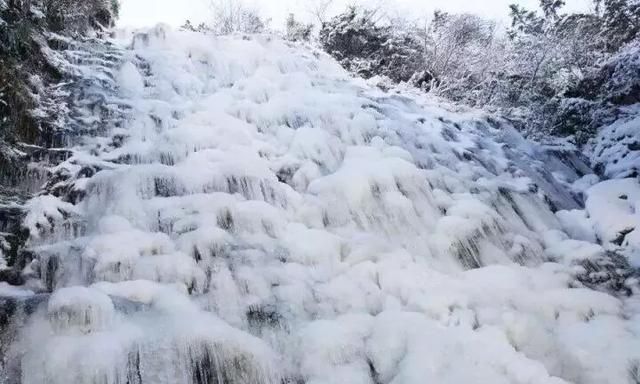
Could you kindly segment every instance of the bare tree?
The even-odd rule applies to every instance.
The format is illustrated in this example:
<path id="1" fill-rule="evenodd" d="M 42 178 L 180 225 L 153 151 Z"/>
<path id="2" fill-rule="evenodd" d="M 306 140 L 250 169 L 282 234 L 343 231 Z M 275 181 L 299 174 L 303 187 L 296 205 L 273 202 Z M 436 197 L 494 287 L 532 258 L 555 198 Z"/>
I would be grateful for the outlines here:
<path id="1" fill-rule="evenodd" d="M 307 12 L 319 23 L 320 27 L 327 21 L 329 11 L 334 4 L 334 0 L 307 0 Z"/>
<path id="2" fill-rule="evenodd" d="M 248 6 L 241 0 L 211 0 L 210 4 L 213 14 L 213 23 L 212 28 L 216 33 L 225 35 L 239 32 L 242 33 L 260 33 L 266 31 L 268 21 L 266 21 L 260 16 L 258 11 Z"/>

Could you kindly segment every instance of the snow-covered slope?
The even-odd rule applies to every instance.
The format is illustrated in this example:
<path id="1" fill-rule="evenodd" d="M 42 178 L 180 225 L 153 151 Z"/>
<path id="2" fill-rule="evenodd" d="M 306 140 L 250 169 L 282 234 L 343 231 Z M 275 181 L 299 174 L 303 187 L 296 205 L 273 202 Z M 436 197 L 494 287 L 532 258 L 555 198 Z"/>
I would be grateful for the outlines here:
<path id="1" fill-rule="evenodd" d="M 73 156 L 52 171 L 57 177 L 44 194 L 29 202 L 30 251 L 36 258 L 24 271 L 30 278 L 23 291 L 0 286 L 27 315 L 12 315 L 23 322 L 3 357 L 4 383 L 308 383 L 416 384 L 421 383 L 637 383 L 640 367 L 640 312 L 628 263 L 600 245 L 578 195 L 562 188 L 586 183 L 576 165 L 559 182 L 553 175 L 556 165 L 506 125 L 470 111 L 457 111 L 421 96 L 386 93 L 353 79 L 322 53 L 268 37 L 220 38 L 159 27 L 121 44 L 122 62 L 101 81 L 105 89 L 103 104 L 126 106 L 126 119 L 100 135 L 89 135 L 73 149 Z M 551 207 L 569 209 L 555 214 Z"/>

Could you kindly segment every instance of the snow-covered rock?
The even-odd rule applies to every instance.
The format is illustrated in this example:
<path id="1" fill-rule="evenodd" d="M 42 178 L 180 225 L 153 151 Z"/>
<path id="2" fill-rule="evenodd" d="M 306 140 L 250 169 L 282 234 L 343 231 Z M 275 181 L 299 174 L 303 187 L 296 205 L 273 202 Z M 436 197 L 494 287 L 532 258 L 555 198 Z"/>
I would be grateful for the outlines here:
<path id="1" fill-rule="evenodd" d="M 640 117 L 633 118 L 623 118 L 608 126 L 601 129 L 598 135 L 594 140 L 594 146 L 592 149 L 591 160 L 602 172 L 607 178 L 614 178 L 637 177 L 640 175 Z M 632 114 L 638 115 L 639 106 L 634 106 Z"/>
<path id="2" fill-rule="evenodd" d="M 620 179 L 606 181 L 593 186 L 587 193 L 586 209 L 599 239 L 606 243 L 611 243 L 625 248 L 628 255 L 636 266 L 640 267 L 640 182 L 636 179 Z"/>
<path id="3" fill-rule="evenodd" d="M 88 333 L 99 331 L 110 326 L 113 321 L 115 310 L 113 303 L 110 298 L 106 295 L 88 288 L 80 287 L 71 287 L 58 290 L 53 294 L 48 303 L 48 315 L 52 324 L 54 329 L 61 332 L 71 329 L 76 328 L 81 332 Z"/>

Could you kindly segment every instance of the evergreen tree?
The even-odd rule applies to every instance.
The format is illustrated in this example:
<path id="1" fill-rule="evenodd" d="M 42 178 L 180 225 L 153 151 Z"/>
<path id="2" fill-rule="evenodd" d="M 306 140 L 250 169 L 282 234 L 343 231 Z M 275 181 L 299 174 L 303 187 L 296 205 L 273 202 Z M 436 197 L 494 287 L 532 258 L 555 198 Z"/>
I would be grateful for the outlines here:
<path id="1" fill-rule="evenodd" d="M 601 37 L 605 43 L 606 49 L 610 52 L 614 52 L 620 49 L 624 44 L 628 43 L 636 38 L 640 30 L 640 2 L 636 0 L 603 0 L 601 7 L 602 11 L 601 20 L 602 18 L 602 26 Z"/>
<path id="2" fill-rule="evenodd" d="M 320 33 L 320 42 L 324 49 L 337 59 L 348 69 L 366 78 L 378 75 L 387 77 L 397 82 L 408 81 L 417 72 L 423 69 L 423 61 L 421 56 L 422 46 L 413 34 L 403 31 L 396 31 L 390 26 L 379 23 L 376 11 L 369 10 L 352 6 L 345 12 L 333 18 L 324 25 Z"/>

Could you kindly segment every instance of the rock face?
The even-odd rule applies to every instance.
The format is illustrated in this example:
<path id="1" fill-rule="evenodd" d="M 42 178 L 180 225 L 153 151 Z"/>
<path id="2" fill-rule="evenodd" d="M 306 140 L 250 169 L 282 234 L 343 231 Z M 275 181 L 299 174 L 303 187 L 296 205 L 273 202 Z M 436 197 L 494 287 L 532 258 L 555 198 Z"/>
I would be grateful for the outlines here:
<path id="1" fill-rule="evenodd" d="M 22 230 L 21 223 L 25 213 L 23 207 L 25 201 L 41 190 L 42 184 L 56 180 L 49 169 L 66 160 L 72 153 L 67 149 L 88 129 L 95 125 L 76 113 L 89 105 L 91 94 L 86 91 L 96 87 L 91 77 L 78 72 L 79 65 L 92 60 L 103 61 L 102 65 L 114 59 L 100 54 L 109 49 L 99 37 L 104 34 L 94 29 L 100 24 L 108 26 L 114 21 L 109 2 L 98 0 L 79 1 L 3 0 L 0 4 L 0 259 L 15 269 L 12 273 L 0 272 L 0 282 L 14 280 L 13 275 L 25 267 L 29 257 L 23 250 L 28 234 Z M 99 109 L 107 107 L 94 99 L 94 106 Z M 91 111 L 91 120 L 99 116 L 99 110 Z M 99 47 L 98 51 L 91 50 L 90 46 Z"/>
<path id="2" fill-rule="evenodd" d="M 267 36 L 223 38 L 159 28 L 113 40 L 71 40 L 59 57 L 74 80 L 66 96 L 69 102 L 63 123 L 72 134 L 63 147 L 66 155 L 50 168 L 43 190 L 24 205 L 24 240 L 18 286 L 0 285 L 4 320 L 0 383 L 198 383 L 529 383 L 633 383 L 630 375 L 640 362 L 640 311 L 632 259 L 611 243 L 599 245 L 599 230 L 591 225 L 593 210 L 582 210 L 585 195 L 593 200 L 596 177 L 573 151 L 539 147 L 526 141 L 508 124 L 474 111 L 460 110 L 417 93 L 387 93 L 351 77 L 326 55 Z"/>

